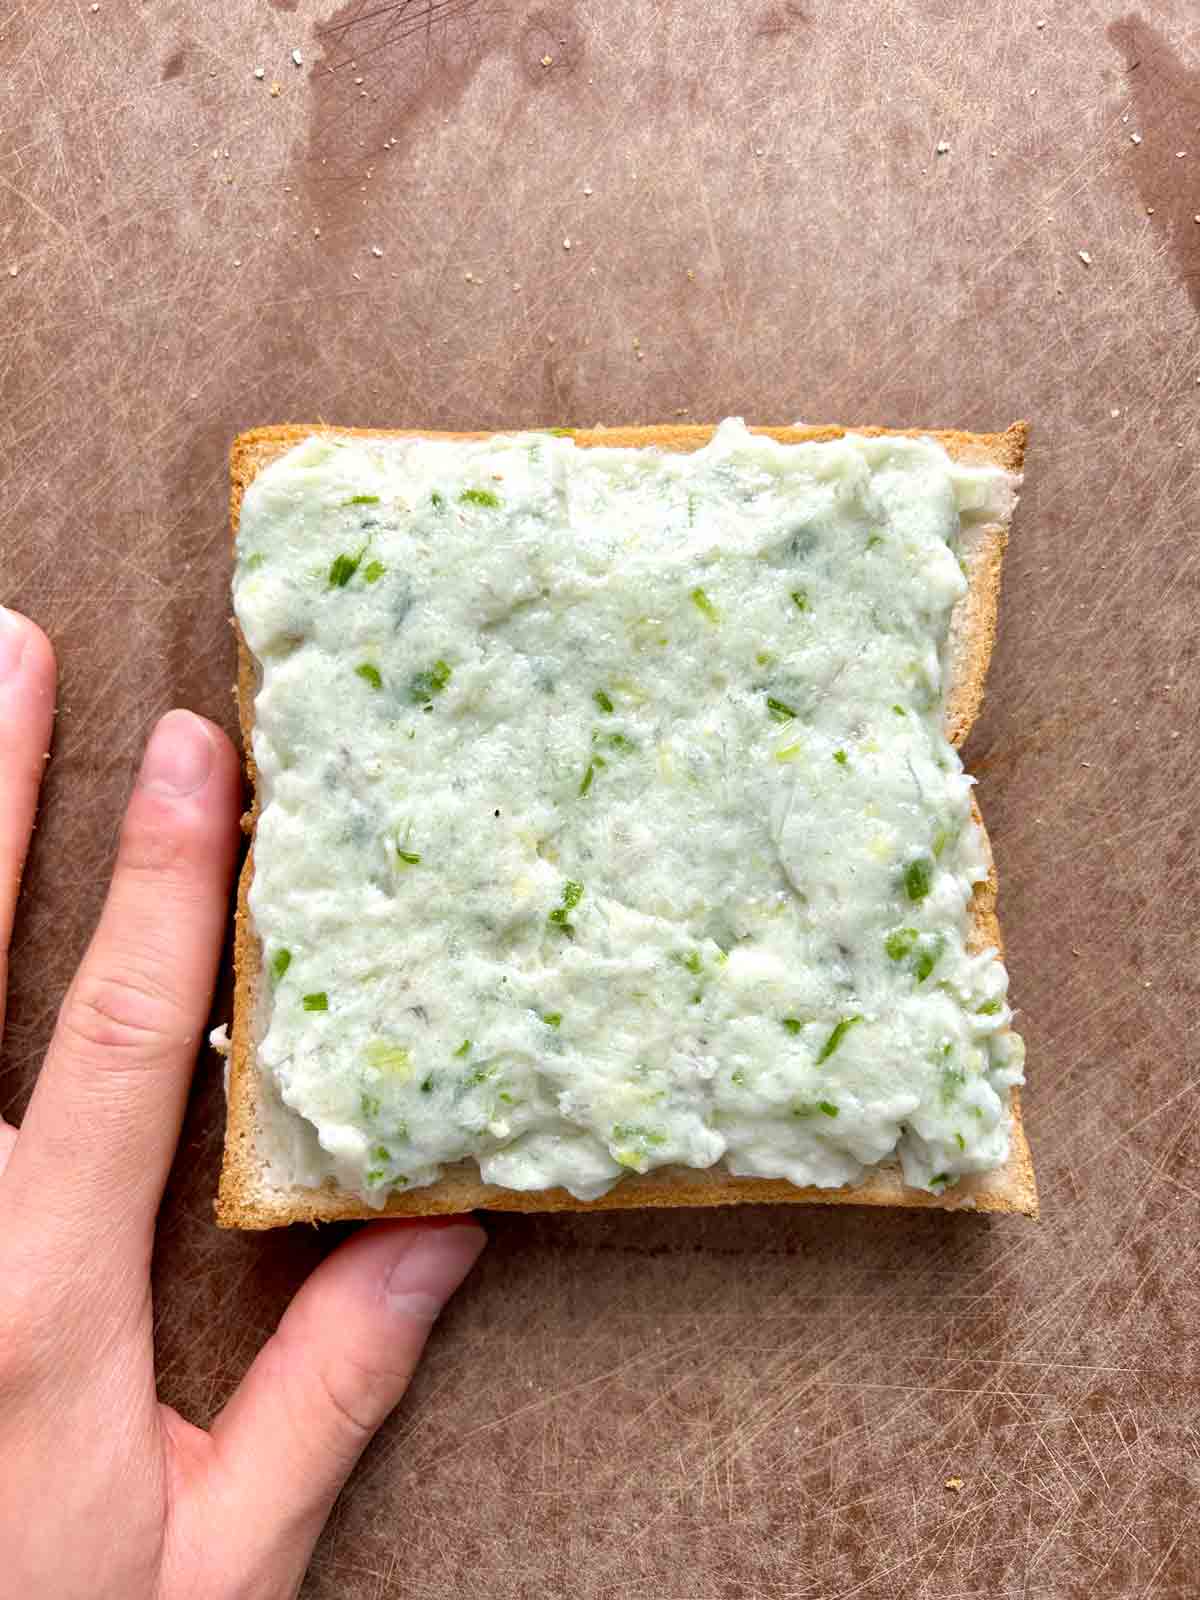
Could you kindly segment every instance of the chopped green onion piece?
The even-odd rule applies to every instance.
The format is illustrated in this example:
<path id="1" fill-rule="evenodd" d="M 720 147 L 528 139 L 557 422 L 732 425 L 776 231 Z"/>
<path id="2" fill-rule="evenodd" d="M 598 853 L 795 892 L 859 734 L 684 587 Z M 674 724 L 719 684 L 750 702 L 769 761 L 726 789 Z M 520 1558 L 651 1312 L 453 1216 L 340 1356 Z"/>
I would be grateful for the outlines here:
<path id="1" fill-rule="evenodd" d="M 949 830 L 942 828 L 935 833 L 933 841 L 933 853 L 936 858 L 940 857 L 951 836 Z"/>
<path id="2" fill-rule="evenodd" d="M 806 589 L 798 589 L 791 592 L 791 598 L 793 603 L 800 612 L 805 612 L 809 607 L 809 598 Z"/>
<path id="3" fill-rule="evenodd" d="M 699 951 L 693 950 L 675 957 L 681 966 L 694 975 L 698 975 L 702 972 L 703 966 L 702 958 Z"/>
<path id="4" fill-rule="evenodd" d="M 641 1125 L 614 1124 L 611 1135 L 612 1139 L 619 1142 L 634 1141 L 646 1146 L 660 1146 L 666 1142 L 666 1135 Z"/>
<path id="5" fill-rule="evenodd" d="M 574 880 L 566 880 L 562 892 L 562 902 L 568 909 L 572 909 L 579 904 L 585 893 L 584 883 Z"/>
<path id="6" fill-rule="evenodd" d="M 565 907 L 560 907 L 552 909 L 548 915 L 548 921 L 552 924 L 564 928 L 568 926 L 568 913 Z"/>
<path id="7" fill-rule="evenodd" d="M 607 714 L 611 714 L 614 710 L 614 703 L 606 691 L 602 689 L 596 689 L 593 694 L 593 699 L 601 711 Z"/>
<path id="8" fill-rule="evenodd" d="M 843 749 L 839 749 L 834 752 L 833 758 L 839 765 L 846 766 L 848 762 L 847 752 Z"/>
<path id="9" fill-rule="evenodd" d="M 717 623 L 720 619 L 717 609 L 703 588 L 697 587 L 690 591 L 690 598 L 696 606 L 710 623 Z"/>
<path id="10" fill-rule="evenodd" d="M 580 784 L 578 792 L 580 797 L 586 796 L 590 789 L 594 778 L 596 764 L 594 760 L 588 764 Z"/>
<path id="11" fill-rule="evenodd" d="M 922 983 L 930 976 L 944 952 L 945 940 L 943 936 L 936 935 L 921 944 L 918 949 L 914 966 L 914 972 L 918 983 Z"/>
<path id="12" fill-rule="evenodd" d="M 794 708 L 775 697 L 768 695 L 767 702 L 768 711 L 773 719 L 780 722 L 784 722 L 796 718 L 797 714 Z"/>
<path id="13" fill-rule="evenodd" d="M 376 504 L 380 503 L 380 497 L 375 494 L 357 494 L 342 503 L 345 506 Z"/>
<path id="14" fill-rule="evenodd" d="M 919 857 L 908 864 L 905 870 L 904 879 L 905 892 L 911 901 L 918 902 L 927 897 L 931 889 L 933 872 L 932 863 L 927 857 Z"/>
<path id="15" fill-rule="evenodd" d="M 467 488 L 459 496 L 459 502 L 489 508 L 498 508 L 501 502 L 498 495 L 490 490 L 479 488 Z"/>
<path id="16" fill-rule="evenodd" d="M 883 537 L 877 533 L 871 535 L 868 540 L 866 547 L 868 551 L 877 546 L 883 543 Z"/>
<path id="17" fill-rule="evenodd" d="M 839 1109 L 836 1104 L 825 1100 L 818 1102 L 818 1110 L 824 1115 L 831 1118 L 837 1117 L 839 1113 Z"/>
<path id="18" fill-rule="evenodd" d="M 554 427 L 542 431 L 556 437 L 573 437 L 575 430 L 569 427 Z"/>
<path id="19" fill-rule="evenodd" d="M 906 709 L 898 704 L 893 704 L 892 709 L 895 714 L 902 717 L 907 715 Z"/>
<path id="20" fill-rule="evenodd" d="M 930 1180 L 931 1186 L 938 1185 L 944 1186 L 949 1183 L 950 1178 L 948 1173 L 943 1172 L 933 1176 Z"/>
<path id="21" fill-rule="evenodd" d="M 305 995 L 302 1000 L 302 1006 L 305 1011 L 312 1012 L 324 1012 L 328 1010 L 328 1000 L 326 992 L 322 991 Z"/>
<path id="22" fill-rule="evenodd" d="M 382 688 L 382 677 L 377 667 L 370 663 L 362 663 L 354 669 L 356 674 L 374 689 L 378 690 Z"/>
<path id="23" fill-rule="evenodd" d="M 385 564 L 377 560 L 372 560 L 364 570 L 364 579 L 366 583 L 372 584 L 378 581 L 386 572 Z"/>
<path id="24" fill-rule="evenodd" d="M 369 1169 L 366 1174 L 366 1180 L 369 1187 L 376 1187 L 385 1181 L 386 1173 L 383 1169 Z"/>
<path id="25" fill-rule="evenodd" d="M 244 572 L 248 573 L 256 570 L 263 565 L 266 556 L 261 552 L 256 552 L 247 557 L 243 565 Z"/>
<path id="26" fill-rule="evenodd" d="M 372 1152 L 374 1159 L 385 1162 L 390 1162 L 391 1156 L 389 1151 L 386 1146 L 377 1145 Z"/>
<path id="27" fill-rule="evenodd" d="M 799 743 L 795 743 L 775 751 L 775 759 L 781 763 L 788 763 L 797 759 L 802 752 L 803 746 Z"/>
<path id="28" fill-rule="evenodd" d="M 396 1044 L 386 1039 L 378 1038 L 368 1042 L 365 1053 L 369 1065 L 378 1070 L 392 1073 L 404 1077 L 408 1076 L 407 1070 L 410 1064 L 410 1051 L 405 1047 Z"/>
<path id="29" fill-rule="evenodd" d="M 804 1025 L 803 1019 L 792 1017 L 786 1017 L 782 1019 L 782 1025 L 786 1031 L 795 1036 L 800 1033 Z"/>
<path id="30" fill-rule="evenodd" d="M 344 588 L 354 576 L 358 569 L 365 551 L 365 547 L 353 556 L 342 552 L 331 563 L 328 576 L 328 587 Z"/>
<path id="31" fill-rule="evenodd" d="M 439 491 L 435 490 L 431 492 L 430 500 L 434 508 L 441 508 L 445 504 L 443 495 Z"/>
<path id="32" fill-rule="evenodd" d="M 562 1020 L 562 1014 L 559 1012 L 546 1013 L 541 1015 L 541 1019 L 544 1024 L 553 1028 L 560 1027 Z"/>
<path id="33" fill-rule="evenodd" d="M 885 940 L 885 949 L 889 958 L 894 961 L 900 961 L 910 954 L 918 939 L 918 934 L 916 928 L 904 927 L 892 931 Z"/>
<path id="34" fill-rule="evenodd" d="M 290 965 L 292 958 L 291 950 L 282 947 L 276 953 L 272 961 L 272 972 L 276 981 L 282 978 Z"/>
<path id="35" fill-rule="evenodd" d="M 430 703 L 435 695 L 440 694 L 447 686 L 452 676 L 452 669 L 444 660 L 438 659 L 431 667 L 414 674 L 409 685 L 409 698 L 413 703 L 424 704 Z"/>
<path id="36" fill-rule="evenodd" d="M 469 1038 L 464 1040 L 460 1045 L 452 1054 L 457 1058 L 462 1058 L 468 1055 L 472 1047 L 472 1042 Z"/>
<path id="37" fill-rule="evenodd" d="M 956 1133 L 955 1136 L 956 1142 L 960 1151 L 965 1151 L 966 1145 L 965 1139 L 961 1133 Z"/>
<path id="38" fill-rule="evenodd" d="M 370 1120 L 380 1115 L 381 1103 L 379 1098 L 364 1091 L 360 1095 L 360 1102 L 362 1115 Z"/>
<path id="39" fill-rule="evenodd" d="M 862 1015 L 853 1015 L 838 1022 L 830 1034 L 817 1057 L 817 1065 L 823 1064 L 839 1047 L 850 1028 L 857 1023 L 863 1020 Z"/>
<path id="40" fill-rule="evenodd" d="M 734 1085 L 740 1087 L 745 1085 L 745 1073 L 743 1068 L 739 1067 L 732 1072 L 730 1081 Z"/>
<path id="41" fill-rule="evenodd" d="M 997 1014 L 1002 1010 L 1003 1002 L 998 998 L 994 998 L 976 1007 L 976 1014 L 983 1015 L 992 1015 Z"/>
<path id="42" fill-rule="evenodd" d="M 421 1083 L 419 1087 L 421 1093 L 428 1094 L 432 1092 L 434 1084 L 433 1075 L 428 1075 Z"/>
<path id="43" fill-rule="evenodd" d="M 409 865 L 415 865 L 420 864 L 422 858 L 420 853 L 398 848 L 397 853 L 399 859 L 403 862 Z"/>

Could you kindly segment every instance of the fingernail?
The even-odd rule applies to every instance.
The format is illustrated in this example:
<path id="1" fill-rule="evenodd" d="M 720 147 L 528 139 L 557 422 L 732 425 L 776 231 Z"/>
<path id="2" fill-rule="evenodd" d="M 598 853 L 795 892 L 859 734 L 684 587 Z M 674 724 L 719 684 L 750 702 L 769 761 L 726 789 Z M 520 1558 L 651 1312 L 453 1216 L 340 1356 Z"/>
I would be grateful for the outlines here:
<path id="1" fill-rule="evenodd" d="M 483 1230 L 473 1223 L 464 1223 L 453 1227 L 415 1228 L 395 1233 L 399 1252 L 385 1275 L 384 1298 L 389 1311 L 431 1324 L 470 1270 L 486 1242 Z"/>
<path id="2" fill-rule="evenodd" d="M 6 608 L 0 606 L 0 682 L 17 673 L 24 652 L 29 631 L 22 618 Z"/>
<path id="3" fill-rule="evenodd" d="M 204 784 L 212 770 L 214 751 L 213 743 L 204 723 L 189 711 L 173 710 L 160 719 L 153 732 L 144 756 L 138 780 L 140 787 L 166 796 L 181 797 L 194 792 Z"/>

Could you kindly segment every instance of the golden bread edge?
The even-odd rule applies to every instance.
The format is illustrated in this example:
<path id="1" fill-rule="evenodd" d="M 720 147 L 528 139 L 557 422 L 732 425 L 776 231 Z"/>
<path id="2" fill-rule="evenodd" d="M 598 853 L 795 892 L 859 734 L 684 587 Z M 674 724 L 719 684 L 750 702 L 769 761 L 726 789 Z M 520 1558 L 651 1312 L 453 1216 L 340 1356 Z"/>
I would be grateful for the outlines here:
<path id="1" fill-rule="evenodd" d="M 234 948 L 235 990 L 224 1155 L 215 1210 L 220 1227 L 254 1230 L 294 1223 L 457 1213 L 477 1208 L 537 1212 L 766 1203 L 845 1204 L 1038 1215 L 1037 1188 L 1017 1090 L 1012 1091 L 1013 1130 L 1009 1157 L 1003 1168 L 964 1179 L 940 1197 L 906 1186 L 895 1163 L 876 1168 L 860 1184 L 836 1189 L 794 1186 L 786 1180 L 735 1178 L 722 1169 L 667 1169 L 626 1178 L 596 1201 L 580 1201 L 562 1189 L 522 1193 L 488 1185 L 463 1167 L 453 1169 L 429 1188 L 390 1197 L 382 1210 L 372 1210 L 357 1197 L 333 1189 L 275 1188 L 263 1180 L 257 1144 L 257 1084 L 253 1032 L 261 970 L 261 947 L 249 917 L 248 896 L 253 877 L 252 841 L 238 882 Z M 946 729 L 953 743 L 960 747 L 979 713 L 994 639 L 1007 526 L 984 528 L 969 557 L 969 589 L 957 614 L 952 686 L 947 702 Z M 1029 427 L 1019 421 L 1001 433 L 829 426 L 751 429 L 785 443 L 831 441 L 851 432 L 873 436 L 933 437 L 958 461 L 999 466 L 1020 477 Z M 358 437 L 487 438 L 488 432 L 454 433 L 291 424 L 260 428 L 238 436 L 231 449 L 231 531 L 236 540 L 243 492 L 263 468 L 307 437 L 318 434 Z M 573 429 L 576 445 L 697 450 L 713 436 L 709 425 Z M 258 811 L 257 776 L 251 751 L 256 677 L 253 657 L 235 624 L 238 642 L 237 704 L 253 805 L 242 825 L 251 836 Z M 1003 946 L 996 912 L 997 880 L 989 849 L 989 876 L 974 892 L 969 947 Z"/>

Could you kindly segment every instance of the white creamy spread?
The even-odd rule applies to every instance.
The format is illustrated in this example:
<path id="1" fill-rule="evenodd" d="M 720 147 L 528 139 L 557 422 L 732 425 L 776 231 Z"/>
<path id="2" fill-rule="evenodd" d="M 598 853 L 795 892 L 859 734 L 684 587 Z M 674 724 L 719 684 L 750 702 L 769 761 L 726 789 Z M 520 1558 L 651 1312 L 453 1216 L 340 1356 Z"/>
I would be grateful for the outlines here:
<path id="1" fill-rule="evenodd" d="M 257 1057 L 272 1102 L 277 1177 L 308 1186 L 330 1179 L 381 1206 L 390 1191 L 435 1183 L 445 1165 L 473 1158 L 486 1182 L 597 1197 L 628 1172 L 679 1164 L 836 1187 L 897 1152 L 908 1183 L 934 1190 L 1005 1161 L 1023 1048 L 1010 1026 L 1006 973 L 995 951 L 967 954 L 968 902 L 987 865 L 960 761 L 943 733 L 944 666 L 952 609 L 965 591 L 961 542 L 1004 509 L 1012 491 L 1004 472 L 956 465 L 935 441 L 856 437 L 784 447 L 729 420 L 697 454 L 575 446 L 570 438 L 532 433 L 475 442 L 312 438 L 264 469 L 243 499 L 234 594 L 238 619 L 261 669 L 253 746 L 262 791 L 250 908 L 264 951 Z"/>

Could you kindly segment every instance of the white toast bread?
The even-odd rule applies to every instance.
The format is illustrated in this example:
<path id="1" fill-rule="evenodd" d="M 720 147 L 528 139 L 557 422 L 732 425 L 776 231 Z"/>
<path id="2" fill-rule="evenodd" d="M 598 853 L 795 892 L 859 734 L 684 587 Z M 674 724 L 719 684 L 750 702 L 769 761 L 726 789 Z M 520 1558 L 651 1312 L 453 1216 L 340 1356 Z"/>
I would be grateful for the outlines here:
<path id="1" fill-rule="evenodd" d="M 597 1201 L 579 1201 L 563 1188 L 525 1193 L 483 1184 L 474 1163 L 460 1162 L 429 1187 L 390 1196 L 382 1212 L 333 1187 L 313 1189 L 271 1182 L 259 1109 L 270 1088 L 261 1081 L 255 1058 L 254 1021 L 262 972 L 261 948 L 247 906 L 255 864 L 252 841 L 238 885 L 235 938 L 235 1001 L 229 1069 L 226 1138 L 216 1213 L 221 1227 L 259 1229 L 297 1222 L 462 1212 L 473 1208 L 542 1211 L 747 1203 L 804 1203 L 882 1205 L 1037 1214 L 1037 1192 L 1017 1089 L 1012 1091 L 1013 1130 L 1009 1158 L 1002 1168 L 964 1178 L 940 1195 L 905 1186 L 897 1160 L 881 1163 L 856 1185 L 835 1189 L 796 1186 L 786 1181 L 735 1177 L 723 1169 L 666 1168 L 624 1178 Z M 953 744 L 961 745 L 978 715 L 994 638 L 1007 522 L 973 529 L 963 550 L 969 587 L 951 621 L 946 731 Z M 235 440 L 231 454 L 231 522 L 236 537 L 243 494 L 256 475 L 279 456 L 313 434 L 481 439 L 487 434 L 439 434 L 425 430 L 344 429 L 322 425 L 283 425 L 252 430 Z M 869 436 L 900 432 L 935 438 L 956 461 L 999 466 L 1019 484 L 1028 430 L 1021 421 L 999 434 L 867 428 L 852 430 Z M 572 430 L 575 444 L 693 451 L 709 441 L 711 426 L 665 426 Z M 970 950 L 1001 946 L 993 866 L 986 881 L 976 886 L 971 905 Z M 250 781 L 256 783 L 251 746 L 257 678 L 256 663 L 239 632 L 238 707 Z M 786 444 L 839 438 L 849 430 L 829 426 L 753 429 Z M 243 825 L 252 835 L 259 805 L 257 794 Z"/>

